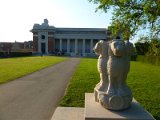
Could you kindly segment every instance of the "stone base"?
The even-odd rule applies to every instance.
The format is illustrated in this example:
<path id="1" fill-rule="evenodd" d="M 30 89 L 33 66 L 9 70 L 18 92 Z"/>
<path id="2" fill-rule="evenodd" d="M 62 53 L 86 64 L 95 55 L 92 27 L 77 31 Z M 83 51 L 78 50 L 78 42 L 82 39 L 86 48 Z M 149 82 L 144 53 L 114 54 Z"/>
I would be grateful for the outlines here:
<path id="1" fill-rule="evenodd" d="M 95 97 L 93 93 L 86 93 L 85 96 L 85 120 L 155 120 L 152 116 L 152 115 L 147 112 L 147 111 L 143 109 L 137 101 L 133 99 L 133 101 L 131 105 L 132 106 L 127 109 L 122 111 L 114 111 L 108 110 L 102 107 L 99 103 L 95 102 Z"/>
<path id="2" fill-rule="evenodd" d="M 54 113 L 51 119 L 52 120 L 84 120 L 84 108 L 80 108 L 70 107 L 58 107 Z"/>
<path id="3" fill-rule="evenodd" d="M 94 90 L 95 97 L 95 101 L 100 103 L 104 108 L 112 110 L 122 110 L 127 108 L 130 107 L 130 106 L 132 102 L 132 96 L 131 92 L 128 92 L 129 94 L 124 95 L 126 96 L 115 95 L 111 95 L 113 96 L 108 95 L 104 92 L 100 91 L 96 88 Z M 129 91 L 129 89 L 125 90 L 127 91 L 127 90 Z"/>

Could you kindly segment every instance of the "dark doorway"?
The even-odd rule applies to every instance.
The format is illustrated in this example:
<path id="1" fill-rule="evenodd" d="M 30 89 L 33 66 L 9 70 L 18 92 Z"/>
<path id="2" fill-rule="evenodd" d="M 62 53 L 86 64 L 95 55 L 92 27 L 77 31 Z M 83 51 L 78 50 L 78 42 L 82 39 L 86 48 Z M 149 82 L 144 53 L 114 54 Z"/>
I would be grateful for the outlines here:
<path id="1" fill-rule="evenodd" d="M 42 54 L 45 54 L 45 43 L 41 43 L 41 50 Z"/>

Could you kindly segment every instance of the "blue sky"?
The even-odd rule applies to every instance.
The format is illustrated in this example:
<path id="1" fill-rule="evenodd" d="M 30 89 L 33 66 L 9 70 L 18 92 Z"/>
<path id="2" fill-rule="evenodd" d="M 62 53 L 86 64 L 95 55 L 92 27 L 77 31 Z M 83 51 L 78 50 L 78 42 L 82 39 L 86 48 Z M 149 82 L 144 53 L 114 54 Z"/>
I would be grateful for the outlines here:
<path id="1" fill-rule="evenodd" d="M 0 10 L 1 20 L 0 18 L 1 33 L 0 42 L 12 42 L 16 41 L 21 42 L 25 41 L 32 40 L 32 33 L 28 31 L 31 30 L 33 26 L 34 23 L 38 23 L 40 24 L 42 23 L 44 18 L 46 18 L 49 20 L 49 24 L 54 26 L 57 27 L 73 27 L 88 28 L 86 27 L 93 28 L 107 28 L 111 21 L 111 13 L 106 14 L 101 11 L 95 12 L 97 5 L 96 5 L 92 3 L 88 2 L 88 0 L 1 0 L 0 3 Z"/>

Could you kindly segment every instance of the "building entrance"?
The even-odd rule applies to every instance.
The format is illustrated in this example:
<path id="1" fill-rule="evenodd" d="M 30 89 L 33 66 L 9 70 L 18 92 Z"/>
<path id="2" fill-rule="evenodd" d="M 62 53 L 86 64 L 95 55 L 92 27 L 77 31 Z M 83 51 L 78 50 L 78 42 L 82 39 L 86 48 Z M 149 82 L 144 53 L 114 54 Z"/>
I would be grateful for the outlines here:
<path id="1" fill-rule="evenodd" d="M 46 48 L 45 43 L 41 43 L 41 50 L 42 54 L 45 54 L 46 53 L 45 48 L 45 46 Z"/>

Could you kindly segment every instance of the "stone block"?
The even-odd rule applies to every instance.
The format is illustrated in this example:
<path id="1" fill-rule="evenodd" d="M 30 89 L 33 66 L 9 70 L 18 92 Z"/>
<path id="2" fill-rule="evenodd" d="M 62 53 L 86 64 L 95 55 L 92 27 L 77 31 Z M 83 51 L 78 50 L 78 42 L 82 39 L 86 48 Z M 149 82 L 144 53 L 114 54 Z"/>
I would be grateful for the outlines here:
<path id="1" fill-rule="evenodd" d="M 84 108 L 69 107 L 58 107 L 54 113 L 51 120 L 84 120 Z"/>
<path id="2" fill-rule="evenodd" d="M 135 99 L 132 101 L 131 106 L 127 109 L 120 111 L 113 111 L 106 109 L 103 107 L 97 102 L 95 102 L 95 97 L 93 93 L 86 93 L 85 96 L 85 120 L 155 120 L 152 115 L 145 110 Z"/>

